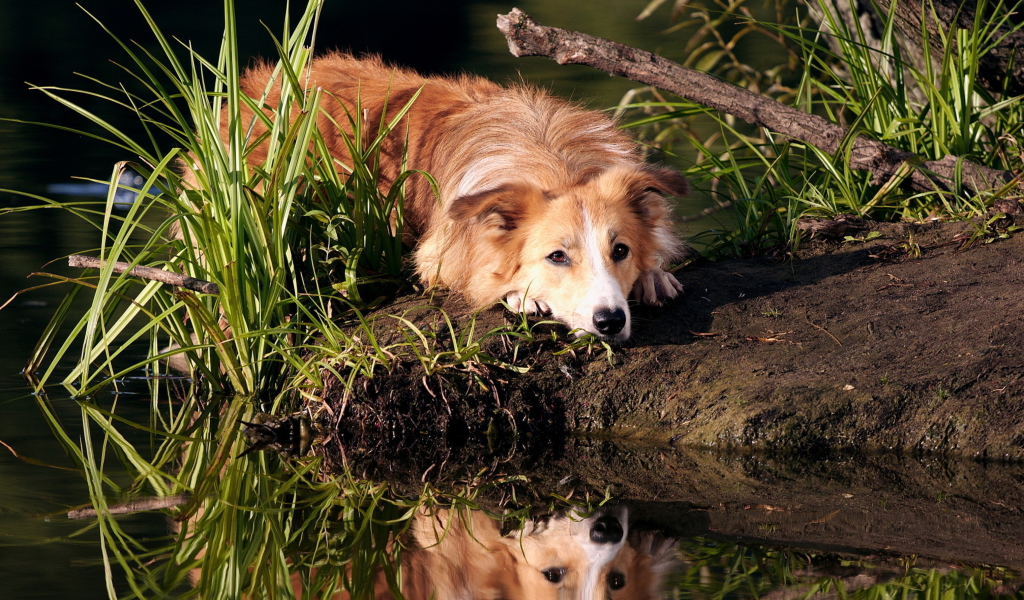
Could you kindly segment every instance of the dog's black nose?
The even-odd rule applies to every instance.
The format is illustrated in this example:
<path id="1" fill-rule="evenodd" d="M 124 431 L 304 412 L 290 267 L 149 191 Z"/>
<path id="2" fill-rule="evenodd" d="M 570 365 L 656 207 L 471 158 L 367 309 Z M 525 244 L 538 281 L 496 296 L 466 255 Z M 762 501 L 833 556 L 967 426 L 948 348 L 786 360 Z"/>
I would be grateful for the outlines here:
<path id="1" fill-rule="evenodd" d="M 608 543 L 617 543 L 621 541 L 623 536 L 623 531 L 619 520 L 613 516 L 606 515 L 599 518 L 593 523 L 590 532 L 590 539 L 595 543 L 601 544 Z"/>
<path id="2" fill-rule="evenodd" d="M 626 314 L 621 308 L 616 308 L 611 310 L 603 309 L 596 312 L 593 317 L 593 322 L 599 333 L 606 335 L 615 335 L 622 331 L 626 323 Z"/>

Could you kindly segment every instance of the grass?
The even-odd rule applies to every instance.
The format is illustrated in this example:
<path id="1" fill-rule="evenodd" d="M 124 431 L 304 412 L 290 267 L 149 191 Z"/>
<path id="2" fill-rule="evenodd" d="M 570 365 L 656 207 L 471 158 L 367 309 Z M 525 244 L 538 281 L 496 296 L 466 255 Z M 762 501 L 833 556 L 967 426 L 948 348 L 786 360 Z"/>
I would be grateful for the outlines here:
<path id="1" fill-rule="evenodd" d="M 903 55 L 893 13 L 885 15 L 879 50 L 872 49 L 862 29 L 848 27 L 828 1 L 808 0 L 828 24 L 832 43 L 806 19 L 806 9 L 772 23 L 754 20 L 746 3 L 687 6 L 686 13 L 713 24 L 737 18 L 744 25 L 728 38 L 711 26 L 685 42 L 694 52 L 689 61 L 749 89 L 764 90 L 782 102 L 850 126 L 852 130 L 930 160 L 953 154 L 999 170 L 1015 171 L 1021 168 L 1020 142 L 1024 127 L 1024 99 L 984 89 L 979 79 L 978 62 L 1007 32 L 1021 29 L 1010 17 L 1021 8 L 1021 3 L 983 2 L 977 6 L 975 27 L 942 32 L 937 40 L 922 30 L 924 45 L 933 42 L 942 49 L 939 61 L 928 55 L 920 66 Z M 633 116 L 629 126 L 646 129 L 652 142 L 671 154 L 676 143 L 696 148 L 696 163 L 689 171 L 698 185 L 726 213 L 719 213 L 721 224 L 694 236 L 710 257 L 754 255 L 772 251 L 784 255 L 800 245 L 799 218 L 850 214 L 880 220 L 966 219 L 984 215 L 995 201 L 1011 192 L 1012 186 L 971 195 L 957 185 L 950 191 L 909 192 L 900 185 L 912 167 L 908 165 L 889 182 L 873 183 L 869 174 L 846 167 L 851 138 L 832 156 L 804 143 L 779 139 L 771 133 L 736 124 L 733 119 L 691 103 L 670 101 L 653 91 L 648 102 L 637 102 L 644 94 L 633 94 L 619 112 Z M 743 64 L 736 51 L 743 38 L 754 34 L 768 35 L 786 49 L 786 62 L 757 68 Z"/>

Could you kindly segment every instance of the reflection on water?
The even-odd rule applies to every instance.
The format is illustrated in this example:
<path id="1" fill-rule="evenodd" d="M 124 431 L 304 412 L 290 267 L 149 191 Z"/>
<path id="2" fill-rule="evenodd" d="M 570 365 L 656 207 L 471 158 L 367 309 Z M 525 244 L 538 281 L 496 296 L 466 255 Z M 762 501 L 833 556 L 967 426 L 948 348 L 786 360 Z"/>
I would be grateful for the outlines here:
<path id="1" fill-rule="evenodd" d="M 668 573 L 675 563 L 674 546 L 670 541 L 628 530 L 628 509 L 621 507 L 600 509 L 589 514 L 563 512 L 527 520 L 521 528 L 502 534 L 496 521 L 482 512 L 447 509 L 422 509 L 417 511 L 407 532 L 408 548 L 401 557 L 402 571 L 408 574 L 401 581 L 402 596 L 410 600 L 425 600 L 429 598 L 498 598 L 512 600 L 522 598 L 657 598 Z M 387 596 L 386 581 L 378 576 L 376 583 L 377 597 Z"/>
<path id="2" fill-rule="evenodd" d="M 591 493 L 601 487 L 598 479 L 560 477 L 556 482 L 546 473 L 525 473 L 510 479 L 498 465 L 478 471 L 479 465 L 457 464 L 439 468 L 473 477 L 460 488 L 449 481 L 444 494 L 419 471 L 395 475 L 415 476 L 427 486 L 418 497 L 395 496 L 379 487 L 369 493 L 354 482 L 339 483 L 345 497 L 334 501 L 345 507 L 325 520 L 321 539 L 300 544 L 290 556 L 298 564 L 288 580 L 296 593 L 334 589 L 323 582 L 344 579 L 354 598 L 362 591 L 378 598 L 398 597 L 396 589 L 406 598 L 657 598 L 663 596 L 700 599 L 743 598 L 778 600 L 805 598 L 910 598 L 983 597 L 1015 593 L 1020 583 L 1013 570 L 985 565 L 975 553 L 978 540 L 965 535 L 960 552 L 943 546 L 937 526 L 921 529 L 935 509 L 901 513 L 903 522 L 894 528 L 883 513 L 852 525 L 835 516 L 848 510 L 837 497 L 794 489 L 763 493 L 761 499 L 779 499 L 780 504 L 738 504 L 725 500 L 745 495 L 736 489 L 707 494 L 682 492 L 673 497 L 608 499 Z M 757 468 L 801 469 L 801 462 L 751 457 L 744 461 L 710 453 L 677 452 L 668 448 L 623 447 L 607 442 L 572 440 L 568 447 L 547 449 L 555 454 L 584 452 L 593 456 L 581 468 L 608 471 L 621 461 L 640 466 L 630 476 L 641 482 L 657 476 L 673 487 L 698 489 L 709 476 L 723 482 L 756 475 Z M 989 548 L 1002 563 L 1022 565 L 1019 541 L 1024 523 L 1020 517 L 999 523 L 1003 542 Z M 827 489 L 836 482 L 862 493 L 862 484 L 884 474 L 879 462 L 867 460 L 855 482 L 842 475 L 810 477 L 796 483 Z M 947 515 L 947 519 L 998 521 L 987 496 L 981 495 Z M 905 496 L 875 489 L 876 499 L 885 492 L 889 511 L 908 511 L 931 484 L 907 482 Z M 807 544 L 787 545 L 781 542 L 798 529 L 817 532 Z M 1020 468 L 992 469 L 991 480 L 1020 477 Z M 772 526 L 770 513 L 796 513 L 792 523 Z M 857 530 L 865 537 L 861 547 L 839 543 Z M 556 471 L 555 477 L 574 471 L 554 460 L 541 466 Z M 698 468 L 692 475 L 670 468 L 686 462 Z M 206 572 L 192 571 L 191 582 L 202 588 Z M 971 488 L 990 479 L 984 476 L 960 483 Z M 333 548 L 317 561 L 317 545 Z M 530 490 L 548 500 L 529 503 Z M 862 457 L 846 457 L 851 462 L 864 462 Z M 886 535 L 885 545 L 871 546 Z"/>

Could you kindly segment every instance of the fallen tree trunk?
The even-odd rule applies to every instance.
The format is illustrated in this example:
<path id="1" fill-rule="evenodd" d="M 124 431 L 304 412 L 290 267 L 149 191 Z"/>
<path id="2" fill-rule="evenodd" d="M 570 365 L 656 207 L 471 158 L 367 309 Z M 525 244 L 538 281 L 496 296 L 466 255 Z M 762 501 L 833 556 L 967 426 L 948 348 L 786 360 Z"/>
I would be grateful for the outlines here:
<path id="1" fill-rule="evenodd" d="M 581 64 L 665 90 L 691 101 L 735 116 L 753 125 L 760 126 L 812 145 L 830 154 L 839 152 L 843 142 L 851 134 L 848 129 L 815 115 L 809 114 L 701 72 L 686 68 L 654 54 L 590 35 L 540 25 L 518 8 L 498 17 L 498 27 L 508 40 L 510 52 L 515 56 L 546 56 L 561 64 Z M 851 144 L 849 162 L 851 168 L 872 172 L 874 184 L 882 184 L 895 176 L 903 164 L 912 165 L 907 181 L 916 190 L 953 189 L 957 180 L 972 193 L 1008 184 L 1014 177 L 1010 172 L 993 169 L 950 155 L 935 161 L 923 161 L 914 155 L 859 134 Z"/>

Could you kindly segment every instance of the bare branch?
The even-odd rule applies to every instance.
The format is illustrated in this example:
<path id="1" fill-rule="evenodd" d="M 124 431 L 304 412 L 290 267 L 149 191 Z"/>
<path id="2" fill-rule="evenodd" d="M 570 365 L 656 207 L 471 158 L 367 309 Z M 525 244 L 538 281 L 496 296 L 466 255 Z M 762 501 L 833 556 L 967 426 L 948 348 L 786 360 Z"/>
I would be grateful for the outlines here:
<path id="1" fill-rule="evenodd" d="M 837 238 L 844 236 L 851 232 L 859 231 L 867 228 L 867 222 L 862 218 L 852 215 L 837 215 L 834 219 L 814 218 L 802 218 L 797 221 L 796 228 L 803 231 L 808 231 L 814 234 L 818 234 L 824 237 Z"/>
<path id="2" fill-rule="evenodd" d="M 113 268 L 114 273 L 122 273 L 126 271 L 131 275 L 145 279 L 156 281 L 202 293 L 215 295 L 219 294 L 219 288 L 217 284 L 203 280 L 193 278 L 185 275 L 151 267 L 139 266 L 130 269 L 129 263 L 119 261 L 114 263 Z M 72 255 L 68 258 L 69 266 L 79 268 L 100 268 L 104 267 L 104 262 L 97 258 L 80 255 Z"/>
<path id="3" fill-rule="evenodd" d="M 515 56 L 546 56 L 561 64 L 581 64 L 665 90 L 691 101 L 735 116 L 753 125 L 762 127 L 815 146 L 828 153 L 835 154 L 850 131 L 821 117 L 783 105 L 771 99 L 704 73 L 683 67 L 662 57 L 595 36 L 540 25 L 518 8 L 498 17 L 498 27 L 508 40 L 510 52 Z M 1012 179 L 1011 173 L 986 167 L 949 155 L 938 161 L 922 161 L 912 154 L 860 135 L 853 142 L 850 154 L 850 168 L 872 172 L 874 183 L 881 184 L 893 177 L 904 161 L 916 166 L 908 179 L 911 186 L 918 191 L 953 188 L 958 175 L 966 189 L 976 192 L 1004 185 Z"/>
<path id="4" fill-rule="evenodd" d="M 107 512 L 112 515 L 129 514 L 146 511 L 175 507 L 185 504 L 190 499 L 190 495 L 186 493 L 163 497 L 144 497 L 122 504 L 108 505 Z M 83 519 L 97 517 L 97 512 L 94 508 L 88 507 L 69 511 L 67 515 L 69 519 Z"/>

